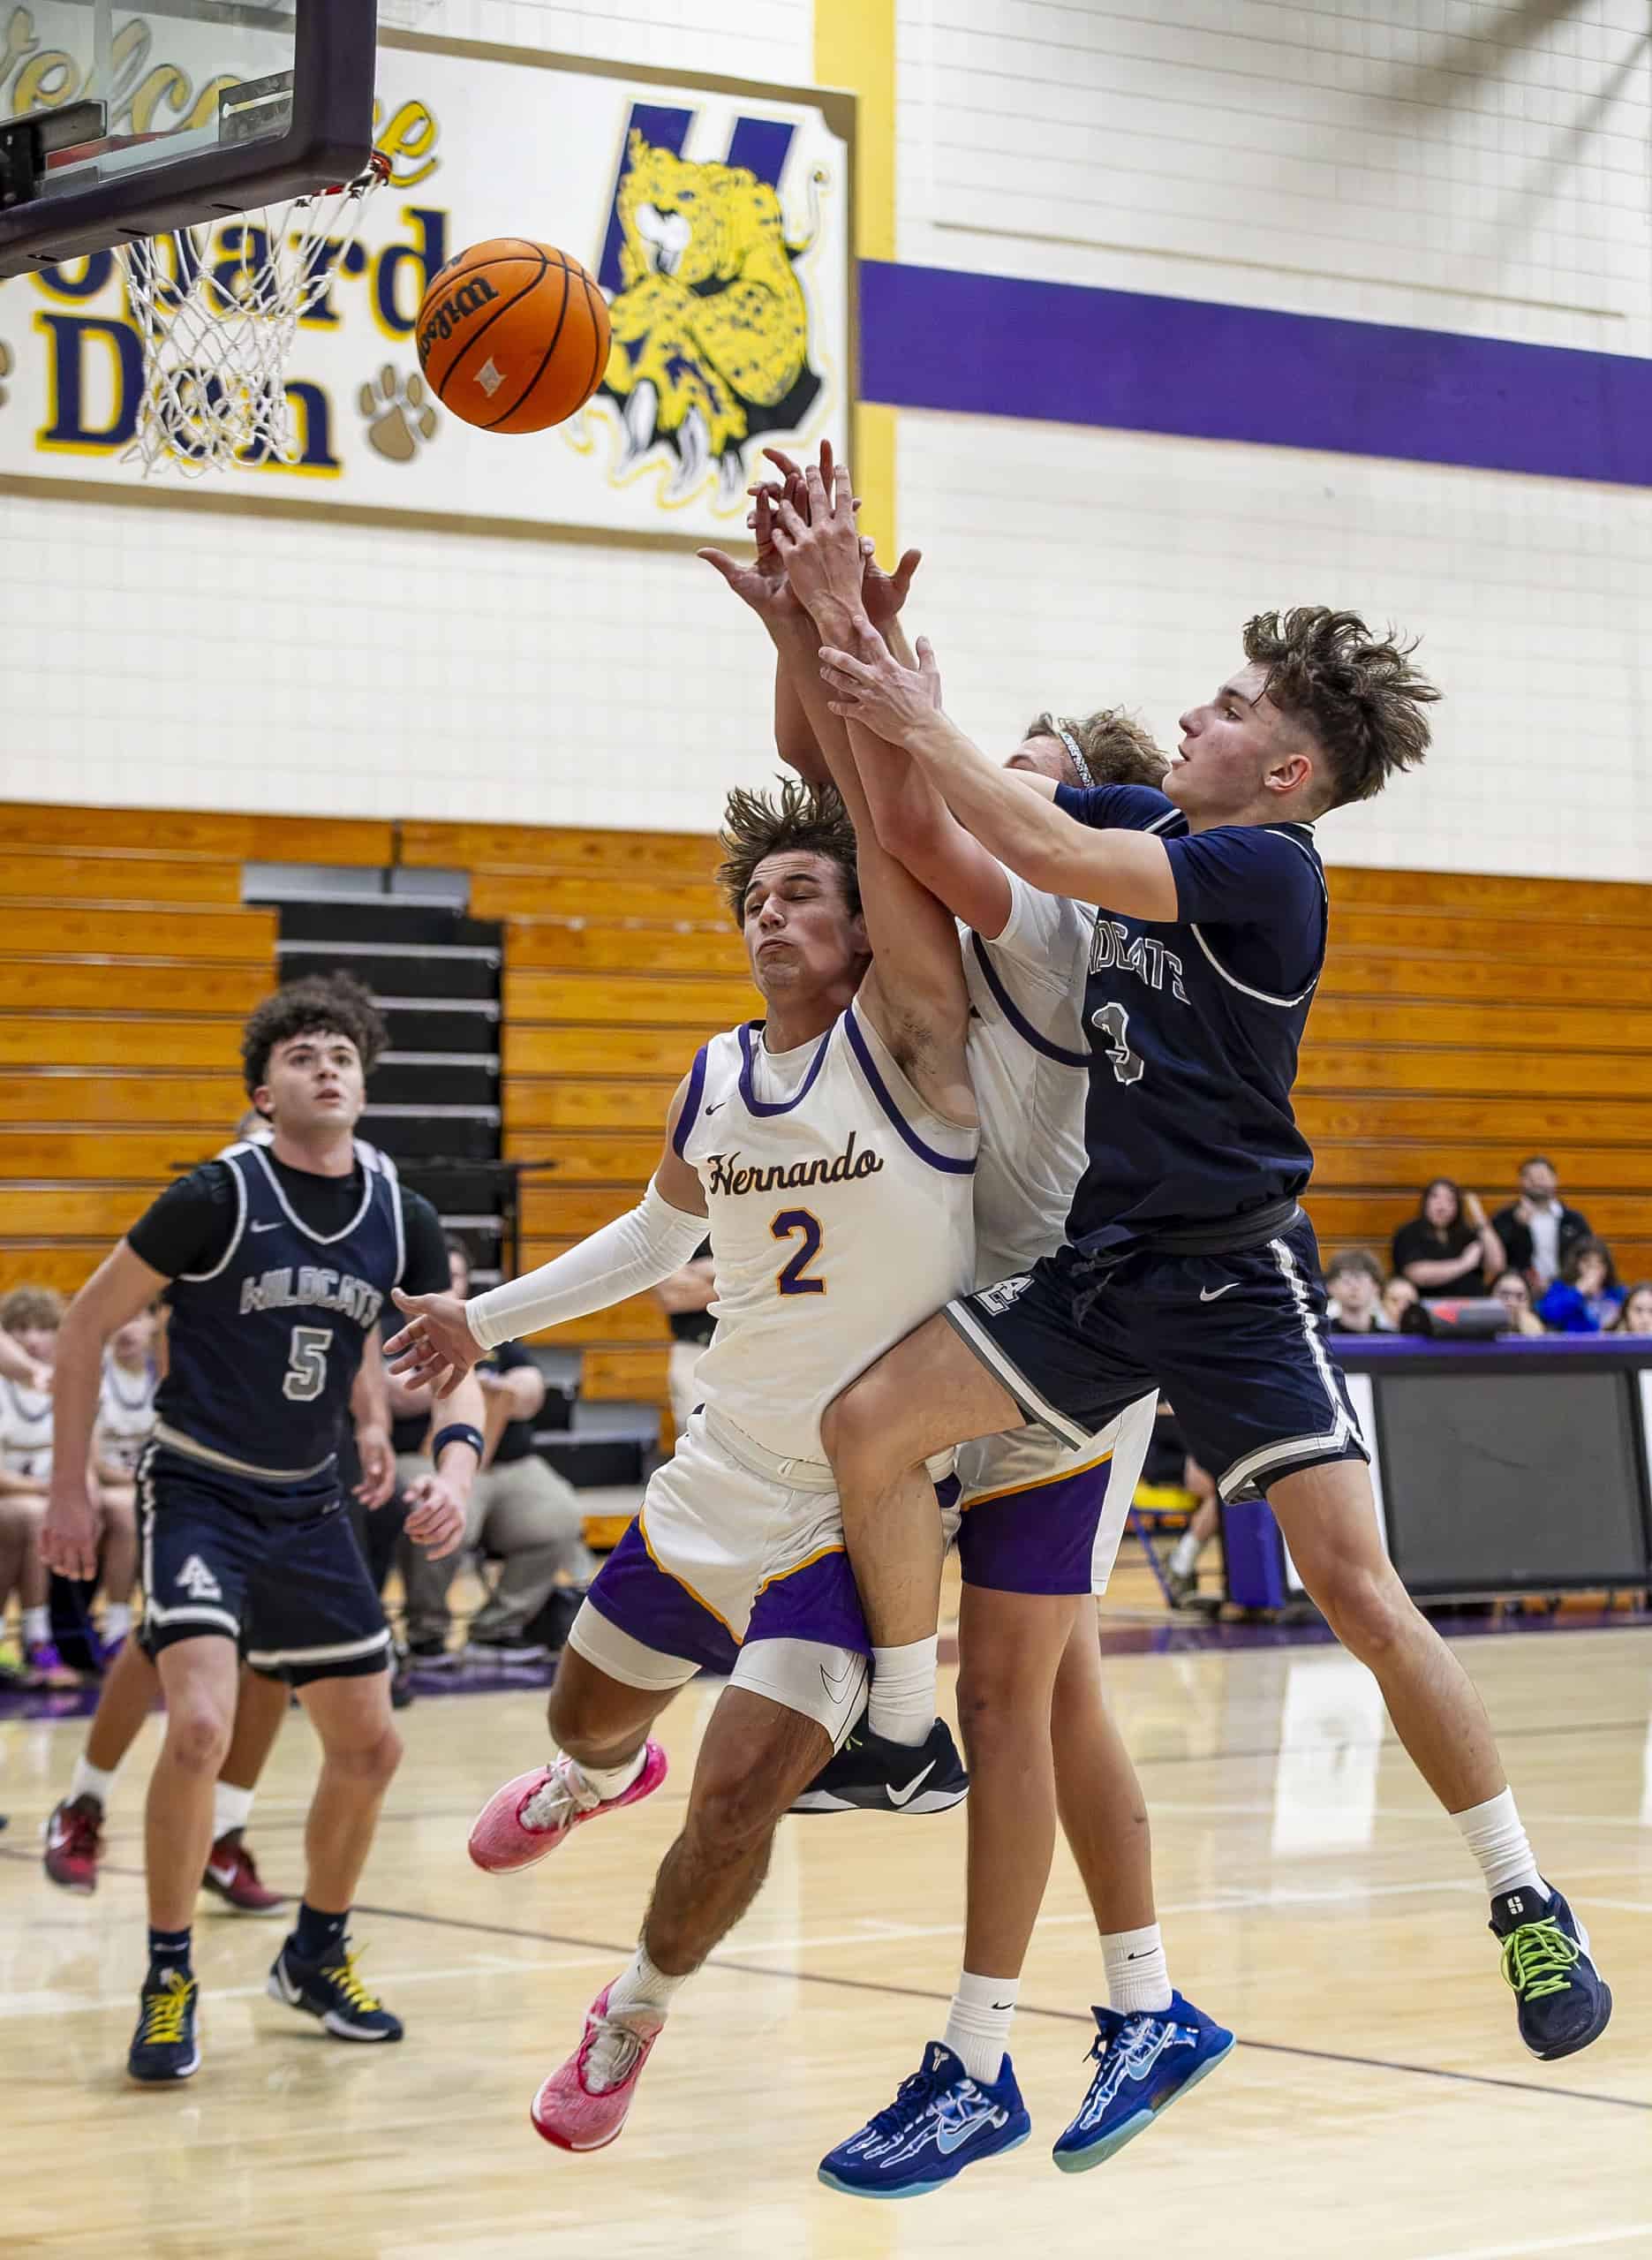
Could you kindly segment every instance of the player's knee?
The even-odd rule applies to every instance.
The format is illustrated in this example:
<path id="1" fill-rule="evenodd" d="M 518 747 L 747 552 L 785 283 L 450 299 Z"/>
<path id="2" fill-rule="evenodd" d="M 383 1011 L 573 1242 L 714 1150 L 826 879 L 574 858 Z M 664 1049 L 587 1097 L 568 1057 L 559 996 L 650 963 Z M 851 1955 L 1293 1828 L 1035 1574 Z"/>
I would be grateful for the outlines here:
<path id="1" fill-rule="evenodd" d="M 329 1749 L 326 1756 L 331 1769 L 365 1793 L 380 1794 L 387 1787 L 398 1767 L 404 1746 L 395 1726 L 387 1725 L 380 1731 L 361 1741 Z"/>
<path id="2" fill-rule="evenodd" d="M 188 1772 L 215 1776 L 229 1749 L 232 1728 L 231 1715 L 208 1694 L 186 1693 L 183 1697 L 169 1700 L 164 1750 L 175 1764 Z"/>
<path id="3" fill-rule="evenodd" d="M 912 1410 L 902 1406 L 886 1378 L 874 1370 L 856 1380 L 827 1406 L 821 1420 L 822 1444 L 841 1485 L 864 1485 L 896 1473 L 910 1458 L 922 1457 L 921 1452 L 908 1450 L 902 1433 L 903 1414 Z"/>
<path id="4" fill-rule="evenodd" d="M 730 1857 L 747 1855 L 771 1836 L 785 1807 L 778 1803 L 774 1784 L 777 1770 L 761 1753 L 751 1753 L 751 1764 L 738 1770 L 722 1769 L 696 1779 L 690 1796 L 688 1826 L 707 1849 Z"/>
<path id="5" fill-rule="evenodd" d="M 1049 1682 L 1046 1674 L 1032 1679 L 997 1660 L 982 1665 L 962 1667 L 956 1688 L 956 1704 L 962 1736 L 971 1766 L 1020 1750 L 1031 1740 L 1049 1741 Z"/>
<path id="6" fill-rule="evenodd" d="M 1309 1584 L 1309 1593 L 1342 1644 L 1361 1660 L 1373 1665 L 1392 1651 L 1402 1636 L 1414 1609 L 1399 1581 L 1388 1566 L 1335 1561 L 1324 1566 Z"/>

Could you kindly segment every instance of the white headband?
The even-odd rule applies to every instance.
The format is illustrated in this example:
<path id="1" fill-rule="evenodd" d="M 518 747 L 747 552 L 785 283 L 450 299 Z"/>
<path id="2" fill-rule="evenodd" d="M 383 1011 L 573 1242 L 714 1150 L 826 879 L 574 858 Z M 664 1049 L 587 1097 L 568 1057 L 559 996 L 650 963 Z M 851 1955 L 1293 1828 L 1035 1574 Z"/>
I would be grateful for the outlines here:
<path id="1" fill-rule="evenodd" d="M 1095 789 L 1095 779 L 1075 737 L 1067 724 L 1058 720 L 1055 726 L 1060 738 L 1068 752 L 1082 786 L 1089 789 Z"/>

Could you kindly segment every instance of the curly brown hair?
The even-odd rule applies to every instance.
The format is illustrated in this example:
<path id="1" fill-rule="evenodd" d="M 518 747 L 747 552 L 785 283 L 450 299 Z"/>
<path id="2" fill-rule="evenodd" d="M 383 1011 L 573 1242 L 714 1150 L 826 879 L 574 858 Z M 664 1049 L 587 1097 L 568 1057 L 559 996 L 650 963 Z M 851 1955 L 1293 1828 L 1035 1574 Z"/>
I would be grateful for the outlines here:
<path id="1" fill-rule="evenodd" d="M 66 1309 L 63 1296 L 50 1289 L 23 1286 L 8 1292 L 0 1302 L 0 1327 L 11 1335 L 29 1332 L 50 1333 L 59 1329 Z"/>
<path id="2" fill-rule="evenodd" d="M 250 1096 L 266 1083 L 270 1055 L 276 1046 L 303 1035 L 327 1033 L 344 1036 L 355 1045 L 365 1076 L 369 1075 L 388 1042 L 388 1029 L 366 986 L 348 973 L 308 976 L 284 985 L 253 1010 L 244 1029 L 242 1052 L 245 1087 Z"/>
<path id="3" fill-rule="evenodd" d="M 1402 639 L 1392 628 L 1379 639 L 1359 615 L 1321 606 L 1256 615 L 1244 627 L 1243 646 L 1247 660 L 1267 669 L 1266 694 L 1277 708 L 1297 720 L 1312 734 L 1327 759 L 1329 795 L 1318 803 L 1321 810 L 1372 797 L 1383 790 L 1392 774 L 1422 763 L 1430 742 L 1431 728 L 1425 708 L 1443 695 L 1428 676 L 1410 663 L 1418 639 Z"/>
<path id="4" fill-rule="evenodd" d="M 861 913 L 855 832 L 842 801 L 831 787 L 811 788 L 789 777 L 782 781 L 778 797 L 740 789 L 728 795 L 720 841 L 725 854 L 714 877 L 738 928 L 743 929 L 745 897 L 757 865 L 772 855 L 792 851 L 819 854 L 839 869 L 844 898 L 851 918 Z"/>
<path id="5" fill-rule="evenodd" d="M 1103 709 L 1081 717 L 1057 716 L 1048 711 L 1037 714 L 1023 734 L 1025 737 L 1043 737 L 1075 739 L 1094 786 L 1133 784 L 1160 788 L 1172 765 L 1143 725 L 1123 709 Z"/>

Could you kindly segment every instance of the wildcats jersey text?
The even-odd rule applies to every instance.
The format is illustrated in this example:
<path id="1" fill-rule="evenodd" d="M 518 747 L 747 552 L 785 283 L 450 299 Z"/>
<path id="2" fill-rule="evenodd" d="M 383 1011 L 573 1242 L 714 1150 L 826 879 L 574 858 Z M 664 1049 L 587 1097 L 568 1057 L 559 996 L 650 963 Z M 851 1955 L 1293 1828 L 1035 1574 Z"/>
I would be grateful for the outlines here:
<path id="1" fill-rule="evenodd" d="M 851 1006 L 816 1043 L 775 1056 L 764 1049 L 759 1025 L 717 1036 L 698 1054 L 674 1138 L 676 1153 L 698 1172 L 706 1195 L 715 1281 L 715 1336 L 698 1364 L 695 1387 L 710 1416 L 728 1422 L 779 1461 L 821 1463 L 820 1417 L 832 1398 L 885 1351 L 973 1281 L 972 1197 L 978 1131 L 944 1121 L 927 1108 L 867 1019 Z"/>
<path id="2" fill-rule="evenodd" d="M 357 1145 L 364 1181 L 360 1206 L 343 1229 L 325 1238 L 310 1231 L 291 1209 L 262 1147 L 248 1144 L 230 1147 L 220 1158 L 234 1175 L 238 1213 L 230 1247 L 210 1272 L 181 1275 L 170 1283 L 170 1367 L 156 1397 L 156 1439 L 170 1448 L 281 1482 L 318 1472 L 331 1461 L 367 1338 L 391 1289 L 402 1281 L 405 1253 L 401 1189 L 392 1164 L 372 1147 Z"/>

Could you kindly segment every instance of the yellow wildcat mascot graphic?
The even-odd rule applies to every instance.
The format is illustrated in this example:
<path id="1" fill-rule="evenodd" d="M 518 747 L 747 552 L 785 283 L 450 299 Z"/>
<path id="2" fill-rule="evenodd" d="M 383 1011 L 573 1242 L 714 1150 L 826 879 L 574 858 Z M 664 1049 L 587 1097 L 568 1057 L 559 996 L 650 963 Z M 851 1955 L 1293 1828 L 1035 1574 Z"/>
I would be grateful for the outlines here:
<path id="1" fill-rule="evenodd" d="M 619 198 L 622 285 L 611 302 L 612 349 L 601 390 L 619 403 L 624 444 L 621 471 L 628 470 L 659 442 L 670 446 L 679 461 L 666 499 L 684 500 L 717 467 L 720 503 L 731 507 L 746 487 L 748 442 L 771 429 L 796 429 L 821 389 L 821 378 L 809 365 L 808 307 L 794 265 L 813 239 L 788 240 L 778 192 L 747 170 L 713 163 L 691 163 L 649 142 L 633 127 Z"/>

